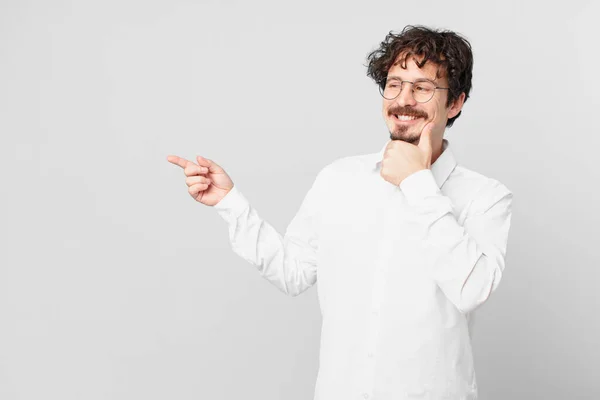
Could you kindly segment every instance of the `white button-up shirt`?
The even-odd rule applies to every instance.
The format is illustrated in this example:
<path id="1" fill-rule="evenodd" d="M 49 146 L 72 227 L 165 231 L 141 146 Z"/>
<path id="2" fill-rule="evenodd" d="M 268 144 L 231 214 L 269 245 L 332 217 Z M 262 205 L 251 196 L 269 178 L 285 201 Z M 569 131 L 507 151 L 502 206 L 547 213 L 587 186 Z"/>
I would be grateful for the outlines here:
<path id="1" fill-rule="evenodd" d="M 498 285 L 503 272 L 511 217 L 512 193 L 501 183 L 457 164 L 445 139 L 442 154 L 429 169 L 419 171 L 407 177 L 397 186 L 385 181 L 380 174 L 380 165 L 386 145 L 377 153 L 341 158 L 324 167 L 319 173 L 283 236 L 262 218 L 235 186 L 214 208 L 227 221 L 232 248 L 240 256 L 256 267 L 264 277 L 286 294 L 296 296 L 318 282 L 317 290 L 322 316 L 319 368 L 314 400 L 443 400 L 473 400 L 478 397 L 469 332 L 469 313 L 486 301 Z"/>

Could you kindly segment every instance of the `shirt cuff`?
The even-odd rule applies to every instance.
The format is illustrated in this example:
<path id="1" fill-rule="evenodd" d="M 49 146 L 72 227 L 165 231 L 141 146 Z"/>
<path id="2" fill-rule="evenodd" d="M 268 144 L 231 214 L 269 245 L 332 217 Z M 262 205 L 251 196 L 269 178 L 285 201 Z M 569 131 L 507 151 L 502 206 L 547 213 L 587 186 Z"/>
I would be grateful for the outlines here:
<path id="1" fill-rule="evenodd" d="M 422 200 L 427 197 L 439 195 L 441 192 L 436 182 L 431 169 L 422 169 L 410 175 L 401 182 L 399 186 L 402 191 L 410 204 L 417 204 Z"/>
<path id="2" fill-rule="evenodd" d="M 235 184 L 230 191 L 216 204 L 213 206 L 214 208 L 220 216 L 227 220 L 229 216 L 236 218 L 244 212 L 249 205 L 248 201 L 242 193 L 238 190 Z"/>

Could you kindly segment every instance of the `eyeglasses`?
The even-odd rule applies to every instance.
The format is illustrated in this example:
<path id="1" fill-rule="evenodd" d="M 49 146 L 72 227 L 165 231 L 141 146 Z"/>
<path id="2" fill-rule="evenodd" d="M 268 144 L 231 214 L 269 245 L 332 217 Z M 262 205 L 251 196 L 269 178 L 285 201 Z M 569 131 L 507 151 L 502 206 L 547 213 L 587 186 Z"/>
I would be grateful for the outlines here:
<path id="1" fill-rule="evenodd" d="M 404 81 L 397 78 L 391 78 L 385 81 L 385 86 L 379 85 L 379 91 L 382 96 L 383 97 L 388 100 L 393 100 L 399 96 L 404 86 L 404 83 L 408 83 L 412 84 L 412 95 L 415 101 L 419 103 L 424 103 L 430 101 L 433 97 L 436 89 L 445 90 L 449 90 L 449 88 L 437 87 L 433 82 L 425 80 L 413 82 L 409 81 Z"/>

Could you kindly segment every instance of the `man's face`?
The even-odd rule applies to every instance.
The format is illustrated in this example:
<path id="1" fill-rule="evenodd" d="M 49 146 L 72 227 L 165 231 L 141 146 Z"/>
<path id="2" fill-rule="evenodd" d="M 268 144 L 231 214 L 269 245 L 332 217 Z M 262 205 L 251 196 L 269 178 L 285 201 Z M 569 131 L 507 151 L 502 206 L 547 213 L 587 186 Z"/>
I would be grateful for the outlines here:
<path id="1" fill-rule="evenodd" d="M 383 99 L 383 116 L 390 133 L 390 140 L 400 140 L 411 143 L 417 144 L 424 126 L 432 120 L 434 125 L 431 137 L 435 140 L 442 139 L 447 120 L 457 115 L 464 101 L 464 94 L 450 105 L 450 107 L 446 107 L 448 91 L 436 89 L 431 100 L 424 103 L 417 103 L 412 95 L 413 84 L 405 82 L 399 95 L 393 100 Z M 436 73 L 439 66 L 428 61 L 422 68 L 418 67 L 413 58 L 409 58 L 406 63 L 406 70 L 398 64 L 393 65 L 388 72 L 388 80 L 394 77 L 404 81 L 409 81 L 413 82 L 425 79 L 431 81 L 438 87 L 448 87 L 447 77 L 436 79 Z"/>

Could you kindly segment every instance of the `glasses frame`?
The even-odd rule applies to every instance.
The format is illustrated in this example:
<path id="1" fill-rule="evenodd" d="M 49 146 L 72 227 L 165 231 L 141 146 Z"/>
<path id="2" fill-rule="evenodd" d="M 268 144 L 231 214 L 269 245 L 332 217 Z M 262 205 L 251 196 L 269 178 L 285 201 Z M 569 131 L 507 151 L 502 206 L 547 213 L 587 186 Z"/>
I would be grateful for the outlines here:
<path id="1" fill-rule="evenodd" d="M 433 98 L 435 94 L 435 89 L 444 90 L 450 90 L 450 88 L 444 87 L 435 86 L 435 83 L 429 80 L 424 79 L 415 81 L 400 80 L 399 78 L 393 78 L 400 83 L 400 90 L 396 96 L 392 98 L 388 98 L 383 95 L 387 81 L 387 76 L 384 81 L 379 85 L 379 90 L 380 94 L 384 99 L 389 100 L 395 100 L 402 92 L 404 88 L 404 83 L 409 83 L 412 85 L 411 90 L 411 96 L 416 102 L 421 104 L 429 102 Z M 434 89 L 431 96 L 428 100 L 424 101 L 419 101 L 415 99 L 414 92 L 414 84 L 418 82 L 426 82 L 430 83 L 434 85 Z"/>

